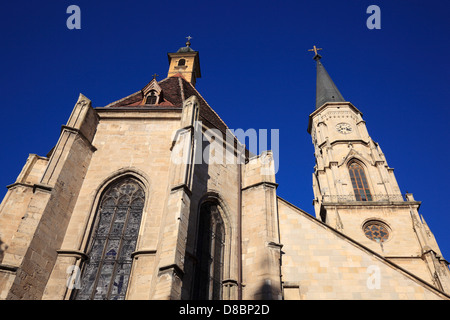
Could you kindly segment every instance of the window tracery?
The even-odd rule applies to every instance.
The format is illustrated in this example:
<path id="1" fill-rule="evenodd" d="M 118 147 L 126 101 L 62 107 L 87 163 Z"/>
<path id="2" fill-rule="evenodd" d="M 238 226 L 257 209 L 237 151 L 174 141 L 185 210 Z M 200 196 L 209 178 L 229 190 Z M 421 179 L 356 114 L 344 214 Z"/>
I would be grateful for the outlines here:
<path id="1" fill-rule="evenodd" d="M 109 187 L 102 196 L 96 216 L 96 226 L 90 243 L 89 258 L 81 277 L 81 287 L 76 294 L 76 300 L 124 300 L 131 271 L 132 259 L 131 255 L 135 250 L 143 211 L 145 195 L 143 189 L 135 179 L 129 177 L 120 180 Z"/>
<path id="2" fill-rule="evenodd" d="M 387 227 L 382 223 L 378 221 L 370 221 L 364 225 L 363 230 L 366 237 L 370 239 L 379 243 L 385 242 L 389 237 L 389 231 Z"/>
<path id="3" fill-rule="evenodd" d="M 352 162 L 349 166 L 349 171 L 352 184 L 356 200 L 359 201 L 372 201 L 372 197 L 364 169 L 358 162 Z"/>
<path id="4" fill-rule="evenodd" d="M 217 300 L 221 299 L 222 293 L 223 261 L 225 238 L 225 233 L 224 224 L 216 204 L 209 202 L 205 202 L 200 209 L 200 215 L 198 228 L 197 249 L 197 263 L 195 271 L 193 297 L 200 300 Z"/>

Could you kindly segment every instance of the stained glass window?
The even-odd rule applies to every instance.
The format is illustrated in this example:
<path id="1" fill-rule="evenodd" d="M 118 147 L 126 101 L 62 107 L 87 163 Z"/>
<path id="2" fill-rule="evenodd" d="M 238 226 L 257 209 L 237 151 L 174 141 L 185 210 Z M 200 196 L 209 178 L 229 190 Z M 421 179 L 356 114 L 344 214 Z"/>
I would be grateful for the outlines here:
<path id="1" fill-rule="evenodd" d="M 211 202 L 206 202 L 201 207 L 200 212 L 199 227 L 197 243 L 197 264 L 195 269 L 193 298 L 200 300 L 217 300 L 221 299 L 222 289 L 223 255 L 225 236 L 223 221 L 218 210 L 217 205 Z"/>
<path id="2" fill-rule="evenodd" d="M 353 188 L 354 190 L 355 197 L 357 201 L 372 201 L 372 197 L 370 191 L 367 180 L 364 170 L 362 166 L 356 162 L 352 162 L 349 167 L 349 171 Z"/>
<path id="3" fill-rule="evenodd" d="M 96 217 L 97 221 L 93 237 L 90 244 L 89 259 L 83 271 L 80 288 L 76 295 L 77 300 L 124 300 L 131 271 L 132 258 L 131 253 L 135 251 L 144 203 L 144 191 L 137 181 L 131 178 L 125 178 L 110 186 L 102 196 Z"/>
<path id="4" fill-rule="evenodd" d="M 366 224 L 364 228 L 364 232 L 367 238 L 368 238 L 379 243 L 381 242 L 385 242 L 387 240 L 389 236 L 389 232 L 386 226 L 379 222 L 371 222 L 367 224 Z"/>

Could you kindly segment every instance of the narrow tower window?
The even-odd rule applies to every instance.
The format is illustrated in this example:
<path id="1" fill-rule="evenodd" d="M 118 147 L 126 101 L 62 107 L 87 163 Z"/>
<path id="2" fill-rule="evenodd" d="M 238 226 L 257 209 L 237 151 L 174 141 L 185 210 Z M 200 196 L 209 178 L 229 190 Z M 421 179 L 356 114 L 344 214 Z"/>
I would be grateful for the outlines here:
<path id="1" fill-rule="evenodd" d="M 109 187 L 102 196 L 96 216 L 96 226 L 90 243 L 89 260 L 83 271 L 81 282 L 81 288 L 76 296 L 76 300 L 124 300 L 127 289 L 131 268 L 132 261 L 131 254 L 135 251 L 144 203 L 144 193 L 142 188 L 133 178 L 126 178 L 120 180 Z"/>
<path id="2" fill-rule="evenodd" d="M 356 162 L 352 162 L 349 166 L 349 171 L 355 195 L 357 201 L 372 201 L 372 197 L 370 191 L 365 173 L 363 168 L 360 164 Z"/>
<path id="3" fill-rule="evenodd" d="M 184 59 L 180 59 L 178 62 L 178 66 L 185 66 L 186 60 Z"/>
<path id="4" fill-rule="evenodd" d="M 223 255 L 224 242 L 225 238 L 224 225 L 217 206 L 211 202 L 205 202 L 200 209 L 200 215 L 198 228 L 197 251 L 197 262 L 195 270 L 193 294 L 193 299 L 204 300 L 217 300 L 221 299 L 222 291 Z"/>

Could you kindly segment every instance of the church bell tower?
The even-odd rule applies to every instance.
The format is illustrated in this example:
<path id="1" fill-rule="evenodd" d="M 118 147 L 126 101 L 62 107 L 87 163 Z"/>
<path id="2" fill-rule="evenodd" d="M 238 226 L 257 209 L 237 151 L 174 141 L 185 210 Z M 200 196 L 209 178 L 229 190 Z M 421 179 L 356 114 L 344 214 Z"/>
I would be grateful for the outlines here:
<path id="1" fill-rule="evenodd" d="M 448 292 L 450 288 L 449 278 L 443 276 L 448 270 L 448 262 L 443 258 L 436 241 L 422 216 L 418 212 L 421 202 L 415 200 L 412 194 L 402 195 L 394 173 L 394 169 L 389 166 L 379 144 L 372 139 L 369 133 L 361 111 L 351 103 L 345 100 L 323 65 L 317 49 L 314 45 L 314 59 L 316 63 L 316 108 L 309 116 L 308 132 L 312 139 L 316 161 L 313 176 L 314 204 L 316 217 L 320 220 L 386 258 L 410 271 L 420 274 L 436 287 Z"/>
<path id="2" fill-rule="evenodd" d="M 201 78 L 200 64 L 199 59 L 199 52 L 192 49 L 190 40 L 193 38 L 189 36 L 187 38 L 186 46 L 181 48 L 176 52 L 172 53 L 168 53 L 169 65 L 168 77 L 171 77 L 180 74 L 189 82 L 194 86 L 195 86 L 197 78 Z"/>

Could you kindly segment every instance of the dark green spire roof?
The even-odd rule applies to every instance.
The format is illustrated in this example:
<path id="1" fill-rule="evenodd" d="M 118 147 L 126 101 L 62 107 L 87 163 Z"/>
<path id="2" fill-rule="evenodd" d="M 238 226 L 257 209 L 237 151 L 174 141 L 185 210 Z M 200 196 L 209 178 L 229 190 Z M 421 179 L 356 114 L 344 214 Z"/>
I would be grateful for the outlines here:
<path id="1" fill-rule="evenodd" d="M 192 52 L 197 52 L 190 47 L 191 43 L 190 41 L 192 38 L 191 36 L 187 36 L 189 37 L 185 37 L 188 39 L 186 43 L 186 46 L 185 47 L 181 47 L 177 52 L 177 53 Z"/>
<path id="2" fill-rule="evenodd" d="M 316 82 L 316 109 L 323 105 L 324 103 L 331 102 L 344 102 L 346 101 L 341 94 L 334 83 L 323 65 L 320 61 L 321 57 L 318 53 L 314 56 L 314 60 L 316 60 L 317 77 Z"/>

